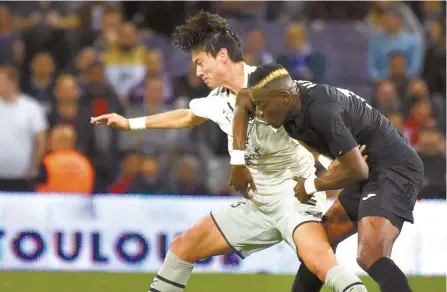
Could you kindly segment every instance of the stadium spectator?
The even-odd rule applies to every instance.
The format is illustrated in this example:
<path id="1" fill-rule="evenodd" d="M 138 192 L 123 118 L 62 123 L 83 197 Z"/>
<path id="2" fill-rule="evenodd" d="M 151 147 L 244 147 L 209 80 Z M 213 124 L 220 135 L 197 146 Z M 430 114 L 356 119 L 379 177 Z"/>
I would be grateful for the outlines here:
<path id="1" fill-rule="evenodd" d="M 77 77 L 78 84 L 80 85 L 82 89 L 89 83 L 90 75 L 90 70 L 93 65 L 99 60 L 98 54 L 94 48 L 90 47 L 86 47 L 81 49 L 74 61 L 73 67 L 68 69 L 67 71 Z"/>
<path id="2" fill-rule="evenodd" d="M 399 52 L 395 52 L 390 54 L 388 58 L 389 76 L 388 80 L 392 82 L 395 86 L 397 94 L 401 97 L 405 95 L 410 81 L 410 79 L 407 74 L 407 60 L 405 55 Z"/>
<path id="3" fill-rule="evenodd" d="M 77 149 L 90 157 L 89 153 L 92 151 L 94 143 L 93 128 L 89 126 L 89 120 L 91 116 L 91 111 L 89 107 L 81 102 L 80 103 L 81 96 L 80 89 L 74 76 L 70 75 L 61 75 L 57 81 L 54 90 L 55 102 L 55 106 L 49 116 L 49 120 L 51 127 L 61 124 L 68 124 L 73 126 L 77 135 Z"/>
<path id="4" fill-rule="evenodd" d="M 137 151 L 132 150 L 128 150 L 125 154 L 121 162 L 121 165 L 118 177 L 114 183 L 109 186 L 108 191 L 114 194 L 122 194 L 126 193 L 129 187 L 132 183 L 138 174 L 142 163 L 142 155 Z"/>
<path id="5" fill-rule="evenodd" d="M 181 100 L 184 100 L 185 109 L 188 105 L 190 100 L 194 98 L 203 97 L 208 95 L 210 90 L 196 74 L 196 67 L 192 65 L 188 73 L 178 77 L 174 80 L 173 93 L 176 102 L 181 102 Z"/>
<path id="6" fill-rule="evenodd" d="M 118 46 L 112 47 L 104 54 L 103 59 L 105 66 L 105 74 L 107 82 L 111 85 L 115 92 L 123 103 L 128 101 L 130 91 L 143 80 L 146 73 L 145 65 L 147 56 L 145 47 L 137 43 L 137 28 L 131 23 L 125 23 L 120 30 Z"/>
<path id="7" fill-rule="evenodd" d="M 430 94 L 427 87 L 426 83 L 421 79 L 413 79 L 409 84 L 407 88 L 407 94 L 403 96 L 403 112 L 405 115 L 409 115 L 408 114 L 410 107 L 420 100 L 430 100 Z"/>
<path id="8" fill-rule="evenodd" d="M 20 36 L 14 30 L 14 24 L 13 19 L 10 14 L 8 7 L 5 5 L 0 5 L 0 66 L 9 64 L 14 66 L 19 70 L 24 57 L 24 44 Z"/>
<path id="9" fill-rule="evenodd" d="M 255 27 L 248 31 L 247 37 L 244 48 L 245 50 L 244 55 L 244 59 L 246 63 L 250 65 L 255 66 L 271 63 L 275 62 L 273 55 L 266 50 L 265 45 L 265 38 L 264 33 L 259 27 Z"/>
<path id="10" fill-rule="evenodd" d="M 436 128 L 428 127 L 430 128 L 423 128 L 419 134 L 419 155 L 424 164 L 424 186 L 419 197 L 426 198 L 433 198 L 446 199 L 446 179 L 445 172 L 439 170 L 446 168 L 445 167 L 446 163 L 444 138 Z"/>
<path id="11" fill-rule="evenodd" d="M 377 86 L 375 99 L 373 101 L 373 106 L 377 108 L 381 112 L 385 115 L 387 115 L 393 112 L 400 111 L 402 106 L 400 99 L 397 95 L 396 90 L 394 84 L 388 81 L 385 81 L 378 84 Z"/>
<path id="12" fill-rule="evenodd" d="M 18 27 L 22 28 L 27 49 L 25 60 L 27 64 L 38 52 L 44 51 L 48 51 L 55 60 L 58 68 L 63 68 L 69 61 L 73 52 L 69 41 L 71 40 L 73 35 L 80 24 L 79 17 L 72 8 L 79 4 L 68 2 L 40 1 L 26 3 L 28 4 L 24 6 L 18 3 L 15 7 L 15 17 L 17 20 Z"/>
<path id="13" fill-rule="evenodd" d="M 33 58 L 30 68 L 30 75 L 27 81 L 23 87 L 23 92 L 24 92 L 34 98 L 45 108 L 47 113 L 51 111 L 54 100 L 53 94 L 55 73 L 55 65 L 52 57 L 47 53 L 39 53 Z"/>
<path id="14" fill-rule="evenodd" d="M 181 157 L 175 166 L 173 179 L 169 182 L 168 193 L 177 194 L 209 194 L 208 190 L 201 180 L 200 166 L 200 162 L 197 158 L 193 156 L 186 155 Z"/>
<path id="15" fill-rule="evenodd" d="M 5 191 L 29 191 L 33 189 L 32 181 L 37 177 L 41 160 L 46 148 L 45 138 L 47 126 L 43 109 L 35 100 L 21 93 L 18 84 L 19 80 L 19 76 L 16 70 L 12 67 L 0 67 L 0 162 L 0 190 Z"/>
<path id="16" fill-rule="evenodd" d="M 435 120 L 432 116 L 431 106 L 429 100 L 422 100 L 422 99 L 418 101 L 410 108 L 409 117 L 405 123 L 405 135 L 409 140 L 412 146 L 416 148 L 418 147 L 418 132 L 424 127 L 432 127 L 436 126 Z"/>
<path id="17" fill-rule="evenodd" d="M 307 39 L 306 31 L 304 25 L 295 23 L 291 23 L 287 28 L 286 33 L 286 46 L 285 50 L 282 55 L 278 58 L 277 62 L 285 67 L 289 72 L 293 79 L 298 79 L 313 80 L 313 74 L 310 68 L 310 59 L 312 51 L 311 46 Z"/>
<path id="18" fill-rule="evenodd" d="M 445 1 L 432 0 L 434 1 L 421 1 L 422 9 L 422 18 L 425 26 L 428 31 L 430 26 L 431 22 L 439 20 L 443 18 L 443 16 L 445 20 L 445 7 L 442 7 L 445 5 Z"/>
<path id="19" fill-rule="evenodd" d="M 159 162 L 156 157 L 150 155 L 146 155 L 143 159 L 140 168 L 139 172 L 135 179 L 129 187 L 126 193 L 132 193 L 145 194 L 143 193 L 151 194 L 164 193 L 163 185 L 160 179 L 159 174 Z"/>
<path id="20" fill-rule="evenodd" d="M 119 166 L 119 162 L 117 158 L 119 155 L 118 139 L 119 135 L 117 130 L 109 127 L 95 127 L 92 129 L 95 139 L 95 144 L 94 153 L 91 159 L 96 171 L 96 179 L 95 192 L 105 192 L 107 187 L 112 183 L 116 176 L 116 173 Z M 97 62 L 89 68 L 89 83 L 86 87 L 83 97 L 83 103 L 87 106 L 91 108 L 93 116 L 104 114 L 110 112 L 114 112 L 120 114 L 124 113 L 124 108 L 120 103 L 119 99 L 108 84 L 105 83 L 104 74 L 104 67 L 101 63 Z"/>
<path id="21" fill-rule="evenodd" d="M 399 12 L 399 11 L 393 8 L 388 8 L 383 15 L 383 31 L 380 31 L 373 34 L 369 41 L 368 62 L 368 72 L 371 78 L 376 82 L 387 78 L 388 72 L 387 63 L 387 59 L 390 53 L 399 52 L 405 54 L 408 64 L 407 75 L 412 78 L 419 76 L 423 59 L 423 53 L 421 40 L 416 34 L 406 31 L 402 23 L 402 17 Z"/>
<path id="22" fill-rule="evenodd" d="M 390 113 L 387 117 L 392 125 L 402 134 L 403 134 L 405 129 L 404 128 L 405 119 L 403 115 L 402 114 L 398 112 L 393 112 L 395 113 Z"/>
<path id="23" fill-rule="evenodd" d="M 388 9 L 392 9 L 396 10 L 400 14 L 402 18 L 402 23 L 404 27 L 413 33 L 423 34 L 423 30 L 415 14 L 404 1 L 374 1 L 371 8 L 367 18 L 367 21 L 372 28 L 379 31 L 384 28 L 384 16 Z"/>
<path id="24" fill-rule="evenodd" d="M 428 47 L 425 54 L 425 60 L 424 64 L 423 77 L 427 82 L 431 92 L 436 93 L 441 93 L 445 98 L 446 94 L 446 39 L 445 28 L 440 21 L 435 21 L 430 24 L 429 32 L 431 41 Z"/>
<path id="25" fill-rule="evenodd" d="M 150 50 L 147 52 L 146 65 L 146 77 L 138 84 L 131 90 L 129 98 L 130 103 L 135 104 L 143 104 L 144 102 L 145 81 L 147 77 L 148 78 L 153 78 L 162 79 L 164 84 L 164 89 L 163 94 L 165 103 L 170 103 L 173 99 L 174 95 L 173 94 L 172 83 L 170 74 L 164 70 L 163 57 L 161 53 L 162 52 Z"/>
<path id="26" fill-rule="evenodd" d="M 174 130 L 166 131 L 156 129 L 152 130 L 120 132 L 120 141 L 121 149 L 130 149 L 128 148 L 151 151 L 166 151 L 171 148 L 176 146 L 177 142 L 179 142 L 177 138 L 179 130 Z M 125 108 L 125 116 L 130 117 L 138 117 L 151 115 L 166 112 L 171 110 L 171 106 L 164 104 L 164 83 L 162 79 L 157 79 L 146 77 L 144 91 L 144 105 L 127 105 Z"/>
<path id="27" fill-rule="evenodd" d="M 45 156 L 43 160 L 43 164 L 41 176 L 42 183 L 36 186 L 36 191 L 43 193 L 67 193 L 92 194 L 94 183 L 94 171 L 89 159 L 75 149 L 76 141 L 76 133 L 73 127 L 69 125 L 58 125 L 53 128 L 50 133 L 49 146 L 50 153 Z"/>
<path id="28" fill-rule="evenodd" d="M 264 21 L 266 14 L 266 9 L 267 5 L 266 1 L 219 1 L 214 4 L 219 14 L 225 17 L 243 20 Z"/>
<path id="29" fill-rule="evenodd" d="M 95 50 L 102 54 L 106 52 L 112 48 L 118 45 L 119 37 L 119 33 L 122 26 L 123 20 L 122 12 L 119 7 L 111 6 L 105 8 L 104 14 L 101 20 L 101 25 L 99 35 L 94 43 Z"/>

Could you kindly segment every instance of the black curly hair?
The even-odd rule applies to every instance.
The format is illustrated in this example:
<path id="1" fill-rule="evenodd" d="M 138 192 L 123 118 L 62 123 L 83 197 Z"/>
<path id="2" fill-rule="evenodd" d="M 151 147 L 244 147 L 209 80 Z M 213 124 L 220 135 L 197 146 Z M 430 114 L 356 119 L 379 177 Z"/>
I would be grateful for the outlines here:
<path id="1" fill-rule="evenodd" d="M 187 17 L 185 25 L 177 26 L 172 36 L 174 46 L 186 52 L 191 53 L 198 50 L 202 50 L 210 54 L 215 58 L 220 49 L 225 48 L 228 52 L 230 59 L 234 62 L 238 62 L 243 61 L 243 54 L 241 41 L 228 24 L 225 19 L 216 14 L 212 14 L 204 11 L 199 11 Z"/>

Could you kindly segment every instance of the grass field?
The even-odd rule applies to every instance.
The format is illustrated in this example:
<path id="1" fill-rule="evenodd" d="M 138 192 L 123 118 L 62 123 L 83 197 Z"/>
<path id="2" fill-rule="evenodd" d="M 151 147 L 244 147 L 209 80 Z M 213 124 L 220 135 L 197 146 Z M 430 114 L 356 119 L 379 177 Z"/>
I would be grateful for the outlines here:
<path id="1" fill-rule="evenodd" d="M 89 273 L 61 272 L 0 272 L 0 292 L 103 292 L 146 292 L 154 275 L 152 274 L 142 274 L 100 273 L 93 272 Z M 251 275 L 225 274 L 194 274 L 191 278 L 186 291 L 191 292 L 247 292 L 251 291 L 262 292 L 289 292 L 293 281 L 294 276 L 272 275 L 265 275 L 261 274 Z M 410 277 L 410 283 L 414 292 L 446 292 L 446 282 L 445 277 Z M 378 287 L 370 278 L 366 277 L 361 279 L 365 282 L 369 292 L 374 292 L 379 291 Z M 324 289 L 325 292 L 330 290 Z"/>

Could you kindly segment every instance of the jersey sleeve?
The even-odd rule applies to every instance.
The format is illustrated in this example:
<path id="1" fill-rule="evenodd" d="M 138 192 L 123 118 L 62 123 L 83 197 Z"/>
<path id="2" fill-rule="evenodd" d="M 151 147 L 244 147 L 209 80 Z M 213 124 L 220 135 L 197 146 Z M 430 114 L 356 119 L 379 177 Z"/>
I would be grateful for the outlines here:
<path id="1" fill-rule="evenodd" d="M 321 136 L 326 142 L 334 158 L 342 156 L 357 146 L 357 142 L 346 125 L 343 118 L 344 109 L 337 102 L 331 102 L 329 103 L 324 103 L 314 104 L 310 109 L 311 125 Z"/>
<path id="2" fill-rule="evenodd" d="M 204 118 L 214 120 L 215 112 L 215 98 L 217 91 L 219 88 L 216 89 L 210 92 L 210 94 L 206 97 L 192 99 L 189 104 L 189 106 L 194 115 Z"/>
<path id="3" fill-rule="evenodd" d="M 194 115 L 204 118 L 209 118 L 209 114 L 208 110 L 210 107 L 212 103 L 211 99 L 207 98 L 208 97 L 204 97 L 202 98 L 196 98 L 191 100 L 189 104 L 189 106 Z"/>

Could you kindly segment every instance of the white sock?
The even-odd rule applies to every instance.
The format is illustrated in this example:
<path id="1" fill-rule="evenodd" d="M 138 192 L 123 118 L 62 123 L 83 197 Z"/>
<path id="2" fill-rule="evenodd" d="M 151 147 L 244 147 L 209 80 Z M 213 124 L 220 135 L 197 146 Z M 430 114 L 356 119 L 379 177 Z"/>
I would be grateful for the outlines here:
<path id="1" fill-rule="evenodd" d="M 181 259 L 174 254 L 170 251 L 168 251 L 163 264 L 158 274 L 153 280 L 149 290 L 151 292 L 182 292 L 185 288 L 187 282 L 194 268 L 194 264 L 186 262 Z"/>
<path id="2" fill-rule="evenodd" d="M 341 265 L 337 265 L 328 271 L 326 276 L 325 283 L 329 288 L 336 292 L 366 292 L 367 290 L 361 280 L 355 275 L 349 272 L 343 267 Z"/>

